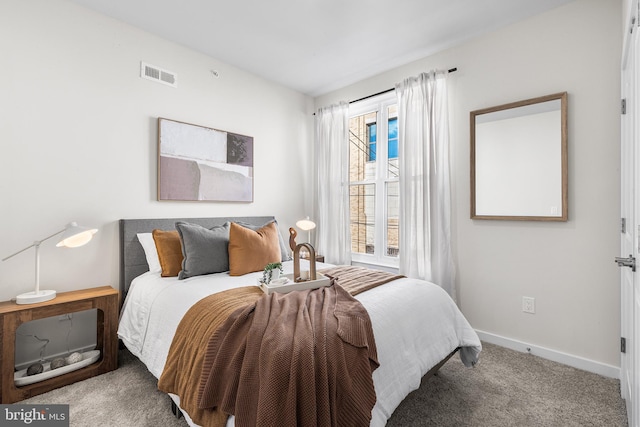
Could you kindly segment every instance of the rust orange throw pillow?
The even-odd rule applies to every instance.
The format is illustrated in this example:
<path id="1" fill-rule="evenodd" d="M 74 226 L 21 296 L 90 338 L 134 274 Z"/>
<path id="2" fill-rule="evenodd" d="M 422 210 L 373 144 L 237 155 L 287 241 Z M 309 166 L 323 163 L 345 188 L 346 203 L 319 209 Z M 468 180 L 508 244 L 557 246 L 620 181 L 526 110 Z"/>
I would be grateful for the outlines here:
<path id="1" fill-rule="evenodd" d="M 162 271 L 161 274 L 162 277 L 170 277 L 177 276 L 182 267 L 183 256 L 179 234 L 177 230 L 169 231 L 165 231 L 156 229 L 151 232 L 155 243 L 158 256 Z"/>
<path id="2" fill-rule="evenodd" d="M 277 262 L 281 262 L 281 253 L 279 244 L 278 231 L 275 222 L 272 222 L 255 231 L 241 226 L 235 223 L 231 223 L 229 235 L 229 264 L 231 276 L 237 276 L 253 272 L 262 271 L 267 264 Z"/>

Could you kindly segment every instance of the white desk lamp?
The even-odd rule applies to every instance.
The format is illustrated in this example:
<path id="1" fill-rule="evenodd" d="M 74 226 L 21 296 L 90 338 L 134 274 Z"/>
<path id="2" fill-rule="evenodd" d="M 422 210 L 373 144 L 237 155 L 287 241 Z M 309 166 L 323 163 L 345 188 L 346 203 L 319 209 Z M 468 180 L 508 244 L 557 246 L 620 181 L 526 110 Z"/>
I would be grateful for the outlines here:
<path id="1" fill-rule="evenodd" d="M 16 298 L 16 304 L 32 304 L 51 300 L 56 297 L 56 290 L 39 290 L 39 281 L 40 257 L 39 252 L 41 243 L 58 235 L 62 234 L 61 238 L 56 245 L 58 247 L 64 247 L 73 248 L 82 246 L 89 242 L 98 230 L 79 226 L 76 222 L 71 222 L 63 229 L 41 240 L 35 242 L 29 246 L 3 259 L 5 261 L 12 257 L 29 249 L 35 246 L 35 291 L 18 295 Z"/>
<path id="2" fill-rule="evenodd" d="M 308 231 L 308 239 L 307 243 L 311 244 L 311 230 L 315 228 L 316 224 L 308 218 L 310 217 L 308 215 L 305 219 L 297 221 L 296 224 L 297 227 L 304 231 Z"/>

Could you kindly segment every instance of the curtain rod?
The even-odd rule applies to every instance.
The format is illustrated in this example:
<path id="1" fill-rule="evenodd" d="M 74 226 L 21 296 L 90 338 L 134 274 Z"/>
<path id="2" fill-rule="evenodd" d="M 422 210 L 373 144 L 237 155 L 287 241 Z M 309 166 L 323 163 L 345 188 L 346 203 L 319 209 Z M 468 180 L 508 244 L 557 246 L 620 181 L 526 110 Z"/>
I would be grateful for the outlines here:
<path id="1" fill-rule="evenodd" d="M 391 88 L 391 89 L 386 90 L 373 94 L 364 97 L 351 101 L 349 101 L 349 104 L 355 103 L 361 101 L 380 95 L 390 92 L 395 90 L 395 88 Z M 457 67 L 456 69 L 455 67 L 448 70 L 448 73 L 452 73 L 457 71 Z"/>
<path id="2" fill-rule="evenodd" d="M 350 101 L 349 100 L 349 104 L 357 102 L 371 98 L 380 95 L 393 91 L 396 88 L 392 88 L 387 90 L 386 90 L 370 95 L 361 98 L 356 100 Z M 457 66 L 453 68 L 447 70 L 448 73 L 452 73 L 457 71 Z M 314 116 L 316 115 L 315 111 L 312 115 Z"/>

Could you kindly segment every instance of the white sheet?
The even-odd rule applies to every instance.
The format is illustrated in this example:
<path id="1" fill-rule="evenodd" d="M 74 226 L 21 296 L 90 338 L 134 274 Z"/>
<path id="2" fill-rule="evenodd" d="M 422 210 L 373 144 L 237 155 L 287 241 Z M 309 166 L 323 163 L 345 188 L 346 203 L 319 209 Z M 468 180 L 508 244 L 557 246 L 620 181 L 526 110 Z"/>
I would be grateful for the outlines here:
<path id="1" fill-rule="evenodd" d="M 457 347 L 463 347 L 459 353 L 462 361 L 468 366 L 476 363 L 481 347 L 479 338 L 447 293 L 438 286 L 424 281 L 403 278 L 355 296 L 367 310 L 372 322 L 380 366 L 373 374 L 377 401 L 372 413 L 371 426 L 383 426 L 401 401 L 412 391 L 419 387 L 422 376 Z M 254 285 L 262 273 L 253 273 L 243 276 L 233 277 L 225 273 L 194 277 L 184 280 L 173 278 L 162 278 L 159 273 L 148 272 L 133 280 L 124 304 L 119 326 L 118 334 L 129 350 L 143 362 L 154 376 L 160 378 L 173 336 L 181 319 L 188 309 L 199 300 L 211 294 L 236 287 Z M 285 273 L 291 273 L 294 265 L 290 261 L 283 263 Z M 329 266 L 318 262 L 318 269 Z M 234 424 L 231 416 L 228 426 Z"/>

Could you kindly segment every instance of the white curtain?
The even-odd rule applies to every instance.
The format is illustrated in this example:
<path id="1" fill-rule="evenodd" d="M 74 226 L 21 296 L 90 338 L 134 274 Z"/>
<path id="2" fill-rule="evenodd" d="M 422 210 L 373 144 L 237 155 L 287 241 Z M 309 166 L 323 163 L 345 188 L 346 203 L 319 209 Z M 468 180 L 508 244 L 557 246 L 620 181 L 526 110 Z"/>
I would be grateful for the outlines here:
<path id="1" fill-rule="evenodd" d="M 438 284 L 455 299 L 454 279 L 455 274 L 450 242 L 450 191 L 449 142 L 446 71 L 432 71 L 397 83 L 399 136 L 399 166 L 400 170 L 399 187 L 400 198 L 399 221 L 400 273 L 407 276 L 427 280 Z"/>
<path id="2" fill-rule="evenodd" d="M 325 262 L 342 265 L 351 263 L 351 242 L 349 222 L 349 141 L 348 134 L 349 126 L 348 103 L 342 103 L 318 110 L 316 117 L 316 153 L 318 173 L 317 180 L 317 238 L 317 253 L 325 255 Z"/>

